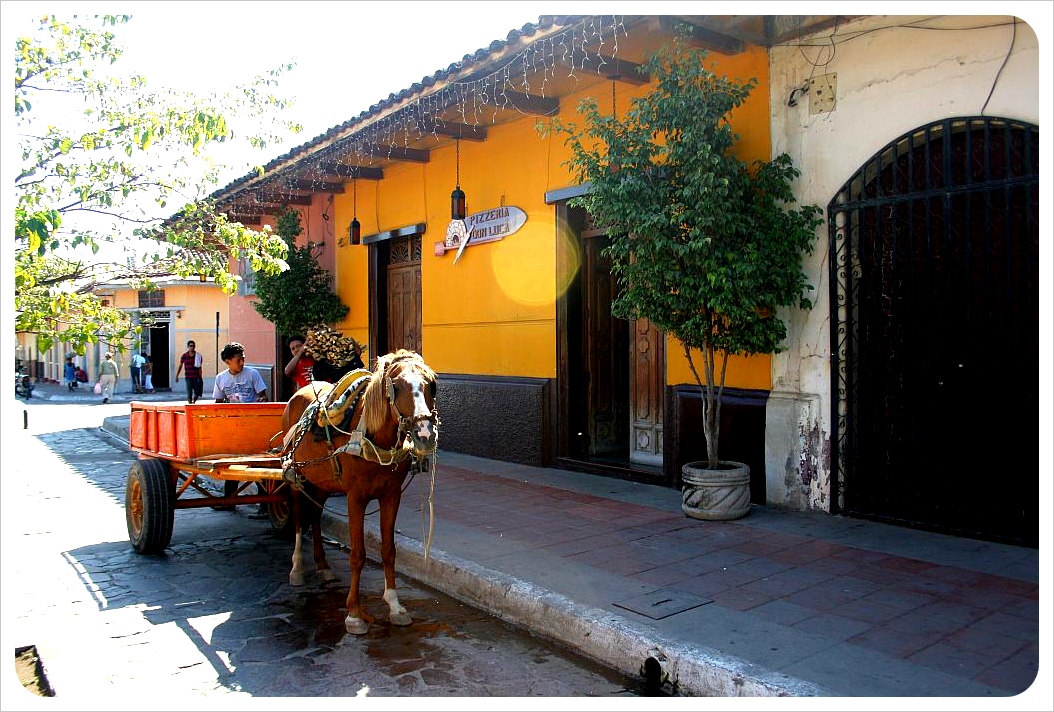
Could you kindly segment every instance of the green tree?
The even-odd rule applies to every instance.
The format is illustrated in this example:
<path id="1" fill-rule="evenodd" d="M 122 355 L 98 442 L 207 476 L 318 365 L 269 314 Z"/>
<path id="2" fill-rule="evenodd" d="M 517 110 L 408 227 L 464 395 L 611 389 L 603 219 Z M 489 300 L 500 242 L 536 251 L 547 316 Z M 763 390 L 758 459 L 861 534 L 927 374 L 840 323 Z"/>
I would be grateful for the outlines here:
<path id="1" fill-rule="evenodd" d="M 246 86 L 200 96 L 167 89 L 151 90 L 143 76 L 122 76 L 115 65 L 123 53 L 110 29 L 126 24 L 131 17 L 106 15 L 64 21 L 45 15 L 33 30 L 15 40 L 15 119 L 22 162 L 15 183 L 15 285 L 16 331 L 35 333 L 41 351 L 63 341 L 79 353 L 102 338 L 119 346 L 136 328 L 125 311 L 103 306 L 93 291 L 101 284 L 116 278 L 130 279 L 139 289 L 149 289 L 159 276 L 211 275 L 230 294 L 237 286 L 227 264 L 231 258 L 248 258 L 256 269 L 269 273 L 284 269 L 285 243 L 267 229 L 255 232 L 217 212 L 206 197 L 227 167 L 214 159 L 215 148 L 236 138 L 228 117 L 253 130 L 244 137 L 252 147 L 264 148 L 301 129 L 298 125 L 274 119 L 289 103 L 270 93 L 281 75 L 293 65 L 277 68 Z M 126 250 L 123 261 L 116 246 Z"/>
<path id="2" fill-rule="evenodd" d="M 608 231 L 608 254 L 620 289 L 611 312 L 624 319 L 644 318 L 679 341 L 701 393 L 709 468 L 718 469 L 720 406 L 729 354 L 779 353 L 787 328 L 777 312 L 780 307 L 812 308 L 801 260 L 811 250 L 821 218 L 818 206 L 791 207 L 796 202 L 791 183 L 799 174 L 786 154 L 748 165 L 733 153 L 738 138 L 729 122 L 729 112 L 742 104 L 757 83 L 720 77 L 706 67 L 707 53 L 677 41 L 658 50 L 643 66 L 658 83 L 654 92 L 634 100 L 623 119 L 601 111 L 596 100 L 587 97 L 579 107 L 585 126 L 555 122 L 553 129 L 564 136 L 573 156 L 566 162 L 580 181 L 590 185 L 588 194 L 571 202 L 588 210 Z M 702 377 L 696 367 L 695 352 L 702 356 Z"/>
<path id="3" fill-rule="evenodd" d="M 318 266 L 314 245 L 296 246 L 296 238 L 302 232 L 299 213 L 294 210 L 286 210 L 277 217 L 276 232 L 286 243 L 288 250 L 288 270 L 270 275 L 258 275 L 255 280 L 255 293 L 257 300 L 253 302 L 254 309 L 263 317 L 274 324 L 280 335 L 304 334 L 313 327 L 336 324 L 346 316 L 349 309 L 332 290 L 330 274 Z"/>

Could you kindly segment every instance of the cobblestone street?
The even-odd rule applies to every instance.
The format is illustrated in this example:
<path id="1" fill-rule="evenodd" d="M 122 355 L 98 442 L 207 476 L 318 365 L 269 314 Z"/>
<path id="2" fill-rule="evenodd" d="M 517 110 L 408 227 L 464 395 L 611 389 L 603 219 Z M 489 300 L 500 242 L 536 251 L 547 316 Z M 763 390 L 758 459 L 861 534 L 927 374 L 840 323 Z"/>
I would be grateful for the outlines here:
<path id="1" fill-rule="evenodd" d="M 125 476 L 134 456 L 97 429 L 22 434 L 17 442 L 23 465 L 5 473 L 4 521 L 8 555 L 4 560 L 4 637 L 14 645 L 36 645 L 58 700 L 108 700 L 114 709 L 141 709 L 144 700 L 202 698 L 225 707 L 256 705 L 259 697 L 526 696 L 636 696 L 621 677 L 401 576 L 399 597 L 416 618 L 412 626 L 373 625 L 367 637 L 346 635 L 343 620 L 348 577 L 347 554 L 333 541 L 328 557 L 339 580 L 326 586 L 310 578 L 306 587 L 294 589 L 286 581 L 292 546 L 272 533 L 269 522 L 250 518 L 253 508 L 244 506 L 233 512 L 192 509 L 179 511 L 171 548 L 161 557 L 137 555 L 127 541 L 123 510 Z M 380 622 L 386 620 L 382 572 L 371 561 L 363 575 L 363 600 Z M 37 423 L 45 409 L 58 414 L 58 405 L 33 410 L 31 419 Z"/>

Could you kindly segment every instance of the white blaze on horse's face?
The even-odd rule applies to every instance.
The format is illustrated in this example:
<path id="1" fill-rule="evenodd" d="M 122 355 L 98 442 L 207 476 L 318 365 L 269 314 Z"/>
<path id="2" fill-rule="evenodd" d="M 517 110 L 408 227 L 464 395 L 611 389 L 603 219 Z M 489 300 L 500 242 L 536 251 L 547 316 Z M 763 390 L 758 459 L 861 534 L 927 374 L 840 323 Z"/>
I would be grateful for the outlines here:
<path id="1" fill-rule="evenodd" d="M 408 387 L 413 402 L 413 412 L 409 416 L 411 427 L 411 435 L 417 450 L 421 452 L 430 452 L 434 450 L 436 439 L 435 423 L 433 421 L 433 412 L 425 391 L 431 388 L 431 384 L 419 372 L 409 370 L 404 371 L 400 379 L 403 386 Z"/>

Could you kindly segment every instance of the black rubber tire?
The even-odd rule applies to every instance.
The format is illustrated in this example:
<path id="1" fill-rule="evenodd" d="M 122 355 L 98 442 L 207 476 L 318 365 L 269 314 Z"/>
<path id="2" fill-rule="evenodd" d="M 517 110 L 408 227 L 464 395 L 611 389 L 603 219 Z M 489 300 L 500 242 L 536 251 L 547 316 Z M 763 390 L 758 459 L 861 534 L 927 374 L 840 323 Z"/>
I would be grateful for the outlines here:
<path id="1" fill-rule="evenodd" d="M 167 463 L 156 459 L 143 459 L 132 462 L 127 477 L 125 506 L 128 535 L 133 548 L 140 554 L 159 554 L 170 544 L 174 522 L 175 485 L 170 475 Z"/>

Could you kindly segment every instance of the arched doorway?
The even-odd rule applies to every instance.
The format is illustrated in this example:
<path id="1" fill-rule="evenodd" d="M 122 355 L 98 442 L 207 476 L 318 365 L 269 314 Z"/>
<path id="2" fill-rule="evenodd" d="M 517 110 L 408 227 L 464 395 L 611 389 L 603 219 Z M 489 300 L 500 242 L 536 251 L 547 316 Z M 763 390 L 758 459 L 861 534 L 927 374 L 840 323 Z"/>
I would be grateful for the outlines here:
<path id="1" fill-rule="evenodd" d="M 832 331 L 832 389 L 836 435 L 832 450 L 833 511 L 961 535 L 1035 546 L 1038 542 L 1038 345 L 1039 127 L 1006 119 L 973 117 L 944 120 L 907 133 L 880 150 L 843 186 L 829 206 Z"/>

